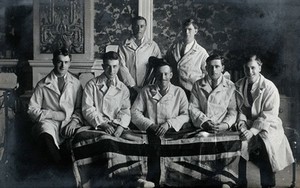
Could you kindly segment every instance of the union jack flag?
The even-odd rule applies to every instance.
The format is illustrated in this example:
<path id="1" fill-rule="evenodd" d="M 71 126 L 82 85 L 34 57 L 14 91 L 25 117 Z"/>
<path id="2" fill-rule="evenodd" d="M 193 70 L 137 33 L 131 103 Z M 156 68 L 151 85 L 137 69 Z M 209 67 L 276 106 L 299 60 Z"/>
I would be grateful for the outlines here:
<path id="1" fill-rule="evenodd" d="M 123 132 L 122 136 L 118 138 L 109 135 L 101 131 L 91 130 L 84 130 L 77 133 L 72 141 L 72 147 L 73 169 L 78 187 L 130 187 L 130 183 L 140 178 L 154 182 L 155 185 L 177 187 L 213 186 L 224 183 L 237 184 L 238 178 L 238 165 L 241 148 L 241 142 L 237 132 L 229 132 L 214 134 L 205 134 L 197 130 L 183 131 L 165 135 L 165 137 L 155 137 L 144 132 L 128 130 Z"/>

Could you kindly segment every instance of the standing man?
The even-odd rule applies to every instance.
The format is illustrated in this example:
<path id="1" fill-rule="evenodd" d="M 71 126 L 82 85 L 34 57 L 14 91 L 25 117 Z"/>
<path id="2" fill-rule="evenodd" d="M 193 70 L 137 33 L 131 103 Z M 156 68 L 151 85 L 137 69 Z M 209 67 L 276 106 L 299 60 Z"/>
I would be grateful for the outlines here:
<path id="1" fill-rule="evenodd" d="M 58 164 L 62 162 L 60 151 L 60 145 L 66 137 L 70 137 L 74 134 L 76 129 L 80 127 L 82 122 L 81 113 L 81 101 L 82 89 L 79 80 L 69 73 L 68 70 L 71 64 L 71 55 L 66 48 L 60 48 L 62 49 L 55 50 L 53 54 L 53 62 L 54 68 L 46 77 L 39 81 L 30 100 L 28 110 L 29 115 L 36 124 L 33 128 L 33 134 L 38 138 L 38 143 L 44 151 L 43 151 L 50 160 Z"/>
<path id="2" fill-rule="evenodd" d="M 213 132 L 213 133 L 226 130 L 229 130 L 232 125 L 236 122 L 237 112 L 235 93 L 235 86 L 233 82 L 224 77 L 222 73 L 224 69 L 223 60 L 222 56 L 216 55 L 212 55 L 207 58 L 206 63 L 207 63 L 206 67 L 208 74 L 203 78 L 197 81 L 194 85 L 191 94 L 189 106 L 189 110 L 191 119 L 194 126 L 198 128 L 202 129 L 208 132 Z"/>
<path id="3" fill-rule="evenodd" d="M 183 22 L 182 28 L 182 39 L 176 42 L 171 46 L 167 52 L 166 56 L 166 60 L 169 62 L 173 69 L 173 75 L 172 82 L 176 85 L 181 86 L 185 91 L 189 99 L 190 96 L 190 92 L 194 83 L 198 80 L 204 77 L 206 72 L 205 67 L 206 63 L 205 62 L 208 54 L 204 48 L 199 45 L 195 39 L 195 35 L 196 35 L 198 31 L 198 27 L 194 19 L 188 19 Z"/>
<path id="4" fill-rule="evenodd" d="M 156 84 L 147 86 L 142 89 L 132 107 L 132 122 L 141 130 L 145 130 L 149 131 L 153 133 L 157 136 L 162 136 L 170 129 L 174 129 L 175 131 L 179 131 L 183 125 L 189 121 L 188 110 L 188 101 L 186 96 L 182 88 L 173 85 L 170 81 L 173 75 L 172 69 L 165 60 L 156 58 L 155 66 L 156 78 Z"/>
<path id="5" fill-rule="evenodd" d="M 103 54 L 103 65 L 104 73 L 97 77 L 89 81 L 86 85 L 83 93 L 82 102 L 82 112 L 85 119 L 89 125 L 96 129 L 102 130 L 108 134 L 118 137 L 120 136 L 125 128 L 127 128 L 130 122 L 130 108 L 129 91 L 127 87 L 118 79 L 117 74 L 119 70 L 119 57 L 117 53 L 111 51 Z"/>
<path id="6" fill-rule="evenodd" d="M 148 68 L 148 60 L 150 56 L 161 57 L 161 53 L 159 48 L 157 44 L 153 41 L 144 36 L 147 26 L 147 22 L 145 18 L 140 16 L 138 16 L 132 19 L 132 36 L 124 42 L 124 44 L 119 47 L 118 53 L 120 57 L 120 62 L 121 64 L 119 73 L 121 81 L 123 81 L 127 87 L 129 87 L 132 95 L 140 90 L 144 85 L 146 74 Z"/>
<path id="7" fill-rule="evenodd" d="M 261 187 L 275 187 L 276 183 L 275 178 L 275 172 L 279 171 L 283 169 L 294 162 L 294 160 L 289 143 L 285 135 L 281 120 L 278 116 L 280 103 L 280 98 L 279 93 L 275 85 L 269 80 L 260 74 L 261 70 L 262 62 L 257 55 L 251 55 L 245 60 L 244 69 L 245 77 L 238 81 L 237 81 L 236 85 L 238 93 L 237 97 L 238 101 L 239 113 L 237 121 L 238 128 L 241 132 L 241 136 L 242 140 L 247 141 L 249 145 L 248 148 L 250 159 L 259 167 L 260 171 Z M 241 159 L 240 164 L 240 168 L 243 173 L 240 178 L 242 187 L 247 187 L 246 172 L 246 160 Z"/>

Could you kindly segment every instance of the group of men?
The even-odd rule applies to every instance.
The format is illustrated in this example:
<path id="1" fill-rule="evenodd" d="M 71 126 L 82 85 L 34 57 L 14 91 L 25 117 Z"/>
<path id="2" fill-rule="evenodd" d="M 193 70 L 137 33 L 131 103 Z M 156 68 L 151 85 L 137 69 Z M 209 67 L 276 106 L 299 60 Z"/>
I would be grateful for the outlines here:
<path id="1" fill-rule="evenodd" d="M 99 76 L 90 80 L 86 85 L 83 91 L 78 80 L 68 72 L 71 61 L 71 56 L 66 49 L 56 50 L 53 54 L 54 70 L 37 84 L 29 105 L 28 113 L 36 123 L 33 130 L 38 139 L 38 142 L 53 160 L 58 163 L 62 161 L 59 148 L 64 139 L 73 136 L 78 128 L 84 125 L 88 125 L 95 129 L 117 137 L 121 136 L 124 129 L 128 129 L 131 122 L 139 129 L 159 137 L 163 136 L 169 131 L 178 131 L 190 123 L 196 128 L 212 133 L 231 130 L 233 127 L 241 133 L 241 139 L 249 143 L 249 152 L 254 151 L 261 174 L 261 186 L 266 187 L 275 187 L 275 172 L 283 169 L 294 161 L 290 147 L 283 130 L 282 123 L 278 117 L 279 107 L 279 94 L 275 85 L 260 74 L 262 62 L 255 54 L 245 60 L 244 68 L 245 77 L 235 84 L 223 75 L 224 67 L 224 59 L 218 55 L 208 55 L 205 49 L 196 42 L 195 37 L 198 30 L 197 25 L 193 19 L 188 19 L 183 23 L 182 32 L 182 38 L 171 46 L 163 59 L 158 46 L 155 42 L 146 38 L 144 34 L 148 23 L 144 17 L 135 17 L 132 25 L 133 35 L 120 46 L 118 52 L 108 52 L 103 55 L 103 73 Z M 149 70 L 154 73 L 155 82 L 148 82 Z M 241 184 L 246 185 L 245 173 Z"/>

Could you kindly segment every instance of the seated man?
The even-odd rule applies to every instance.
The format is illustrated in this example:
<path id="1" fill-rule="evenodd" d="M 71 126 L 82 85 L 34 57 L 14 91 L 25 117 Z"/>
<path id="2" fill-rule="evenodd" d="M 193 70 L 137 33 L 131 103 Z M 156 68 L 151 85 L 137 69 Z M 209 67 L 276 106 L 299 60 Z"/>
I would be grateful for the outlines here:
<path id="1" fill-rule="evenodd" d="M 46 77 L 39 81 L 30 100 L 28 110 L 29 116 L 37 123 L 33 128 L 33 132 L 38 139 L 38 142 L 46 155 L 52 161 L 61 164 L 62 160 L 59 148 L 66 137 L 70 137 L 74 134 L 76 129 L 80 127 L 82 122 L 81 113 L 81 99 L 82 89 L 79 80 L 69 73 L 68 70 L 71 64 L 71 56 L 67 49 L 62 48 L 53 52 L 53 60 L 54 68 Z"/>
<path id="2" fill-rule="evenodd" d="M 156 136 L 163 136 L 170 129 L 174 129 L 175 131 L 179 131 L 183 125 L 189 121 L 188 110 L 188 101 L 185 93 L 182 88 L 173 85 L 170 81 L 173 75 L 171 67 L 162 59 L 157 59 L 155 64 L 156 80 L 156 84 L 152 85 L 145 86 L 139 94 L 132 107 L 131 114 L 132 112 L 132 122 L 141 130 L 145 130 L 153 132 Z"/>
<path id="3" fill-rule="evenodd" d="M 191 95 L 189 106 L 189 110 L 191 119 L 194 126 L 198 128 L 202 129 L 208 132 L 213 132 L 213 133 L 226 130 L 229 130 L 236 120 L 237 115 L 235 93 L 235 88 L 234 83 L 224 77 L 222 73 L 224 69 L 223 58 L 218 55 L 212 55 L 207 58 L 206 63 L 207 63 L 206 68 L 208 75 L 201 79 L 196 82 L 195 83 L 192 90 Z"/>
<path id="4" fill-rule="evenodd" d="M 251 159 L 260 169 L 261 185 L 263 187 L 275 187 L 275 172 L 281 170 L 294 162 L 292 152 L 288 141 L 285 135 L 281 120 L 278 116 L 280 103 L 280 98 L 279 93 L 275 85 L 269 80 L 265 78 L 260 74 L 261 70 L 262 62 L 255 54 L 246 59 L 244 66 L 245 78 L 243 78 L 236 83 L 238 93 L 237 97 L 238 101 L 239 113 L 237 121 L 238 128 L 241 132 L 241 139 L 249 142 L 248 151 Z M 246 173 L 246 160 L 241 160 L 240 165 L 241 171 L 243 171 L 242 177 L 240 177 L 242 187 L 247 186 Z"/>
<path id="5" fill-rule="evenodd" d="M 82 100 L 82 113 L 85 119 L 89 125 L 96 129 L 102 130 L 108 134 L 118 137 L 122 134 L 124 128 L 127 128 L 130 122 L 130 106 L 129 91 L 127 87 L 119 80 L 117 74 L 119 70 L 119 57 L 117 53 L 110 51 L 103 55 L 103 65 L 104 72 L 99 77 L 94 78 L 87 83 L 84 90 Z"/>

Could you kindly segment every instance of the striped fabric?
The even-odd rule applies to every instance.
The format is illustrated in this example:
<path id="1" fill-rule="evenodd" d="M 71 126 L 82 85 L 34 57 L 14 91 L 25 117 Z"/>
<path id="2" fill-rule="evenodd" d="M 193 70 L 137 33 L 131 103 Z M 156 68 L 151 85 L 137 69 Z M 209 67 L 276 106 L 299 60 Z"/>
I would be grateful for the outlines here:
<path id="1" fill-rule="evenodd" d="M 100 131 L 90 130 L 85 130 L 78 132 L 72 141 L 72 148 L 73 168 L 78 187 L 113 187 L 120 186 L 124 187 L 129 186 L 139 178 L 145 179 L 164 186 L 180 187 L 206 185 L 214 185 L 222 183 L 236 184 L 238 176 L 238 165 L 241 147 L 241 143 L 238 133 L 232 132 L 228 132 L 220 134 L 213 134 L 205 135 L 201 132 L 193 130 L 170 134 L 166 135 L 163 139 L 138 131 L 124 131 L 121 138 L 115 138 Z"/>

